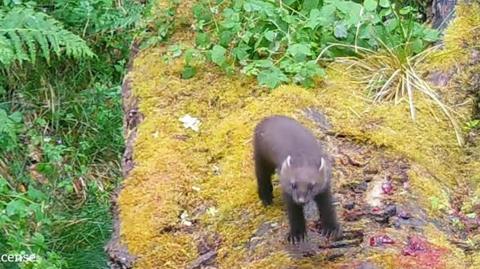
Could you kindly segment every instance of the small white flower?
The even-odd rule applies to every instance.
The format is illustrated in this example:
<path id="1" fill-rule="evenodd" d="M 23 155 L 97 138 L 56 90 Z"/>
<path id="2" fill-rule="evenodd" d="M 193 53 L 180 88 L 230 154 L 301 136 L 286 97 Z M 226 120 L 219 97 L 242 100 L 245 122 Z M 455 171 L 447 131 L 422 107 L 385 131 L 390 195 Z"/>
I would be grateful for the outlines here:
<path id="1" fill-rule="evenodd" d="M 179 119 L 183 124 L 184 128 L 189 128 L 198 133 L 201 123 L 199 119 L 191 116 L 187 114 Z"/>
<path id="2" fill-rule="evenodd" d="M 180 219 L 181 217 L 181 224 L 187 226 L 191 226 L 192 224 L 192 223 L 189 219 L 188 213 L 185 211 L 181 214 Z"/>

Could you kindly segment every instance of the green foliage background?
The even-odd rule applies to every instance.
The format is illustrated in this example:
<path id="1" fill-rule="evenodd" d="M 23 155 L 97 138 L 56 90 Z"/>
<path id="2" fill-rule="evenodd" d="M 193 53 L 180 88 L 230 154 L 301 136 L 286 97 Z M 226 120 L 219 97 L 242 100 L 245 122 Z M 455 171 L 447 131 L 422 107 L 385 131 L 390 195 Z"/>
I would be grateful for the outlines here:
<path id="1" fill-rule="evenodd" d="M 0 4 L 0 234 L 0 254 L 36 254 L 38 260 L 33 263 L 2 263 L 0 267 L 15 268 L 107 268 L 103 247 L 111 235 L 110 193 L 118 184 L 120 177 L 120 158 L 123 148 L 121 98 L 120 87 L 133 40 L 146 39 L 153 43 L 163 40 L 165 31 L 156 27 L 146 27 L 153 19 L 148 20 L 151 7 L 132 0 L 113 1 L 109 0 L 41 0 L 37 1 L 3 0 Z"/>

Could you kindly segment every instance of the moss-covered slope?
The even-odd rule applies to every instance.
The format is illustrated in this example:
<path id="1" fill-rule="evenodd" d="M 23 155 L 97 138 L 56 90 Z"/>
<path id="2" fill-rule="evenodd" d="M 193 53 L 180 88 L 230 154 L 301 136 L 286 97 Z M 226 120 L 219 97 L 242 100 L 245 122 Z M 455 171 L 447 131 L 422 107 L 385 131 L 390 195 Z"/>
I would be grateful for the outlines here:
<path id="1" fill-rule="evenodd" d="M 260 88 L 251 79 L 236 75 L 228 78 L 211 66 L 204 66 L 199 74 L 188 80 L 181 79 L 182 58 L 165 60 L 166 46 L 141 52 L 128 75 L 134 96 L 138 98 L 143 120 L 138 127 L 133 153 L 135 167 L 124 181 L 119 200 L 121 241 L 136 258 L 135 268 L 184 268 L 201 264 L 210 264 L 219 268 L 339 268 L 357 265 L 368 260 L 381 268 L 476 268 L 480 263 L 478 258 L 452 243 L 459 234 L 448 219 L 459 189 L 467 189 L 469 197 L 459 198 L 462 204 L 468 204 L 480 179 L 480 161 L 473 148 L 458 148 L 453 130 L 441 112 L 417 95 L 418 118 L 415 124 L 411 121 L 407 103 L 396 106 L 390 104 L 374 105 L 366 98 L 362 88 L 341 65 L 332 65 L 324 82 L 315 89 L 305 89 L 295 86 L 284 86 L 272 91 Z M 253 170 L 251 138 L 254 126 L 261 118 L 273 114 L 285 114 L 296 118 L 314 130 L 335 159 L 334 186 L 341 223 L 352 237 L 345 239 L 346 247 L 337 248 L 317 235 L 312 215 L 309 222 L 312 247 L 309 257 L 298 258 L 297 250 L 284 242 L 287 226 L 277 185 L 273 207 L 263 208 L 257 197 Z M 464 38 L 477 38 L 468 34 L 480 25 L 480 7 L 473 5 L 459 9 L 459 16 L 449 29 L 462 29 L 461 33 L 447 29 L 446 50 L 436 56 L 424 70 L 434 69 L 442 62 L 438 69 L 449 70 L 455 63 L 446 60 L 453 53 L 460 55 L 470 53 L 474 45 Z M 393 216 L 390 221 L 398 219 L 398 225 L 381 223 L 372 211 L 392 205 L 413 215 L 407 221 Z M 179 119 L 188 113 L 201 121 L 199 133 L 184 128 Z M 423 240 L 425 250 L 417 255 L 407 255 L 409 240 L 418 237 Z M 370 238 L 387 234 L 394 240 L 394 245 L 370 246 Z M 173 40 L 189 47 L 193 35 L 186 30 L 180 30 Z M 392 196 L 375 192 L 389 178 L 394 188 Z M 352 217 L 352 210 L 343 208 L 353 199 L 359 212 L 358 218 Z M 450 80 L 449 89 L 454 90 L 463 73 L 459 72 Z M 458 112 L 464 116 L 470 113 L 468 107 L 458 106 Z M 325 129 L 325 121 L 321 115 L 325 115 L 331 127 Z"/>

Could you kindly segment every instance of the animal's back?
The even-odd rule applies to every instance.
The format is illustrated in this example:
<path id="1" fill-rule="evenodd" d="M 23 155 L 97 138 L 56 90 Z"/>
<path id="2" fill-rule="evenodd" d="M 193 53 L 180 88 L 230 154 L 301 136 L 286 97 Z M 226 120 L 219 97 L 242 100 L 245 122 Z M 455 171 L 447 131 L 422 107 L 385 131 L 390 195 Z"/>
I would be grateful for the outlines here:
<path id="1" fill-rule="evenodd" d="M 298 161 L 317 162 L 321 159 L 321 149 L 313 133 L 298 122 L 292 118 L 284 116 L 271 116 L 261 121 L 257 126 L 255 130 L 255 148 L 262 156 L 264 158 L 278 166 L 288 155 L 291 155 L 293 159 Z"/>

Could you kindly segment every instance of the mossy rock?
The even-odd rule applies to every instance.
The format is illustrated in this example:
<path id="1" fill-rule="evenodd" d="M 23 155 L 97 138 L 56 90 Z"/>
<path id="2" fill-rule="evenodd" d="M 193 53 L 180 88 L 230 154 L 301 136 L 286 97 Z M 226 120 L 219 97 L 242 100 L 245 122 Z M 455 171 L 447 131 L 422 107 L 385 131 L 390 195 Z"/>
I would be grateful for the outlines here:
<path id="1" fill-rule="evenodd" d="M 410 118 L 408 104 L 372 104 L 366 97 L 362 87 L 343 66 L 334 64 L 329 67 L 325 80 L 312 90 L 290 85 L 270 91 L 259 87 L 250 77 L 224 75 L 212 66 L 202 66 L 199 73 L 189 80 L 182 79 L 183 61 L 181 57 L 165 60 L 167 45 L 141 52 L 135 59 L 128 75 L 129 89 L 133 94 L 125 103 L 137 105 L 142 120 L 134 130 L 135 138 L 132 148 L 134 166 L 125 179 L 118 197 L 120 243 L 135 257 L 134 268 L 259 268 L 354 268 L 368 265 L 372 268 L 474 268 L 480 263 L 479 256 L 467 251 L 464 242 L 475 240 L 478 230 L 458 229 L 459 222 L 451 221 L 452 213 L 460 204 L 475 207 L 472 197 L 479 194 L 480 166 L 479 149 L 473 145 L 460 148 L 449 122 L 437 108 L 420 96 L 415 96 L 419 116 L 414 124 Z M 315 211 L 308 207 L 309 245 L 289 246 L 284 238 L 288 227 L 278 189 L 275 185 L 273 206 L 264 209 L 257 197 L 252 158 L 252 135 L 254 127 L 263 117 L 274 114 L 284 114 L 296 118 L 314 131 L 335 160 L 333 189 L 335 194 L 338 214 L 347 236 L 340 242 L 328 242 L 318 234 Z M 476 4 L 457 6 L 457 17 L 447 30 L 444 51 L 433 56 L 423 70 L 451 70 L 454 65 L 452 54 L 468 62 L 466 55 L 472 52 L 477 43 L 469 41 L 479 37 L 470 33 L 480 26 L 480 7 Z M 466 64 L 460 72 L 453 72 L 442 92 L 455 96 L 465 76 L 476 64 Z M 184 128 L 178 119 L 187 114 L 201 120 L 199 132 Z M 188 47 L 194 34 L 184 29 L 174 36 L 172 42 L 179 42 Z M 422 250 L 412 256 L 407 247 L 416 238 L 420 241 Z M 386 234 L 395 242 L 375 247 L 375 239 Z M 378 192 L 387 181 L 393 185 L 393 195 Z M 385 219 L 384 209 L 394 205 L 398 212 Z M 460 116 L 469 116 L 470 108 L 463 106 L 457 108 Z M 405 210 L 410 216 L 397 216 Z"/>

